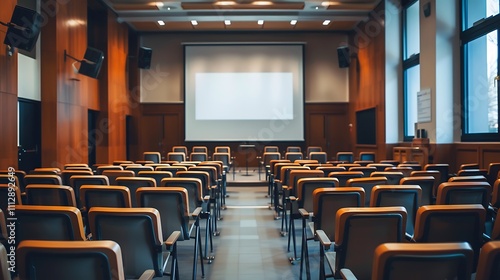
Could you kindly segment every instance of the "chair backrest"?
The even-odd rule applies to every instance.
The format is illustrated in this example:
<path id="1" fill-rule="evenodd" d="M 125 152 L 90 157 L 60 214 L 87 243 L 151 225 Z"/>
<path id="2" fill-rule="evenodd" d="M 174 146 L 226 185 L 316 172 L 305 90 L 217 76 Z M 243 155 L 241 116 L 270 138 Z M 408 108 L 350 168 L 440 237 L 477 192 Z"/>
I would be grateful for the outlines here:
<path id="1" fill-rule="evenodd" d="M 293 170 L 311 170 L 307 167 L 298 165 L 295 166 L 293 165 L 291 166 L 283 166 L 280 170 L 280 176 L 279 178 L 282 185 L 285 185 L 291 187 L 290 176 L 290 172 Z"/>
<path id="2" fill-rule="evenodd" d="M 323 152 L 320 151 L 316 152 L 310 152 L 308 155 L 310 160 L 317 160 L 318 162 L 323 164 L 327 162 L 328 161 L 328 157 L 326 152 Z"/>
<path id="3" fill-rule="evenodd" d="M 387 178 L 385 177 L 369 177 L 365 178 L 355 178 L 347 180 L 346 186 L 355 187 L 362 187 L 365 191 L 365 206 L 369 206 L 371 197 L 372 188 L 377 185 L 386 185 L 387 183 Z"/>
<path id="4" fill-rule="evenodd" d="M 300 152 L 302 151 L 301 148 L 302 147 L 296 146 L 288 146 L 286 149 L 286 153 L 291 152 Z"/>
<path id="5" fill-rule="evenodd" d="M 375 248 L 381 244 L 391 242 L 402 242 L 404 239 L 405 228 L 407 216 L 406 210 L 402 207 L 392 206 L 394 207 L 368 207 L 346 208 L 339 209 L 336 214 L 336 229 L 335 240 L 336 260 L 336 269 L 349 268 L 360 279 L 371 279 L 371 275 Z"/>
<path id="6" fill-rule="evenodd" d="M 117 185 L 117 183 L 116 179 L 119 177 L 134 177 L 136 173 L 130 170 L 106 170 L 104 171 L 103 171 L 102 175 L 107 176 L 109 181 L 110 185 Z"/>
<path id="7" fill-rule="evenodd" d="M 30 173 L 37 174 L 43 174 L 45 171 L 46 173 L 47 174 L 60 174 L 61 171 L 60 168 L 56 167 L 38 167 L 40 168 L 36 168 L 29 173 L 32 174 Z"/>
<path id="8" fill-rule="evenodd" d="M 208 148 L 205 146 L 193 146 L 192 149 L 192 153 L 196 152 L 207 153 L 208 155 Z"/>
<path id="9" fill-rule="evenodd" d="M 488 182 L 493 186 L 495 182 L 498 178 L 498 174 L 500 170 L 500 162 L 496 162 L 494 163 L 490 163 L 488 167 Z"/>
<path id="10" fill-rule="evenodd" d="M 199 165 L 197 166 L 188 168 L 188 171 L 203 171 L 208 173 L 209 174 L 209 178 L 210 186 L 216 186 L 217 184 L 217 180 L 219 179 L 219 175 L 216 167 L 207 165 Z"/>
<path id="11" fill-rule="evenodd" d="M 402 172 L 381 171 L 380 171 L 375 171 L 370 174 L 370 177 L 386 177 L 388 181 L 387 184 L 390 185 L 398 185 L 404 176 Z"/>
<path id="12" fill-rule="evenodd" d="M 414 234 L 414 226 L 416 215 L 419 205 L 422 189 L 417 185 L 381 185 L 373 187 L 371 195 L 370 204 L 371 207 L 392 206 L 401 206 L 405 207 L 407 214 L 406 232 L 411 236 Z"/>
<path id="13" fill-rule="evenodd" d="M 476 280 L 500 279 L 500 241 L 490 241 L 482 246 L 477 267 Z"/>
<path id="14" fill-rule="evenodd" d="M 182 162 L 186 161 L 186 153 L 182 152 L 168 152 L 167 155 L 167 160 L 170 161 L 175 161 Z"/>
<path id="15" fill-rule="evenodd" d="M 263 150 L 263 153 L 276 152 L 280 153 L 279 152 L 279 147 L 277 146 L 265 146 Z"/>
<path id="16" fill-rule="evenodd" d="M 441 177 L 440 179 L 441 173 L 437 170 L 422 170 L 418 171 L 412 171 L 410 175 L 410 177 L 415 177 L 430 176 L 434 177 L 433 196 L 434 198 L 437 194 L 437 189 L 441 181 Z"/>
<path id="17" fill-rule="evenodd" d="M 193 210 L 197 207 L 201 207 L 204 202 L 202 181 L 198 178 L 183 178 L 175 177 L 173 178 L 164 178 L 158 186 L 161 187 L 181 187 L 186 189 L 188 193 L 189 209 Z"/>
<path id="18" fill-rule="evenodd" d="M 116 242 L 107 240 L 87 242 L 88 241 L 50 241 L 28 240 L 22 242 L 17 249 L 17 257 L 19 261 L 19 273 L 20 279 L 65 279 L 84 280 L 88 279 L 99 280 L 125 280 L 123 265 L 122 251 L 120 247 Z"/>
<path id="19" fill-rule="evenodd" d="M 400 164 L 401 163 L 397 160 L 391 159 L 386 159 L 384 160 L 380 160 L 379 163 L 386 164 L 390 164 L 394 166 L 396 166 Z"/>
<path id="20" fill-rule="evenodd" d="M 346 169 L 345 167 L 333 166 L 333 164 L 327 164 L 323 165 L 315 168 L 324 172 L 324 176 L 327 177 L 328 177 L 329 173 L 334 172 L 341 172 L 346 171 Z"/>
<path id="21" fill-rule="evenodd" d="M 70 179 L 72 176 L 77 175 L 93 175 L 93 172 L 88 170 L 77 170 L 68 169 L 61 171 L 61 173 L 62 184 L 70 186 L 69 185 L 71 184 Z"/>
<path id="22" fill-rule="evenodd" d="M 62 180 L 60 176 L 58 175 L 43 175 L 31 174 L 25 176 L 25 185 L 27 186 L 31 184 L 45 184 L 62 185 Z"/>
<path id="23" fill-rule="evenodd" d="M 339 186 L 347 186 L 347 181 L 350 179 L 356 178 L 360 178 L 364 177 L 364 173 L 360 171 L 341 171 L 337 172 L 330 172 L 328 175 L 328 177 L 333 177 L 338 179 L 339 181 Z"/>
<path id="24" fill-rule="evenodd" d="M 226 153 L 230 155 L 231 155 L 231 148 L 228 146 L 217 146 L 216 145 L 214 153 L 215 152 L 216 153 Z"/>
<path id="25" fill-rule="evenodd" d="M 1 174 L 0 172 L 0 185 L 7 185 L 14 186 L 19 189 L 20 192 L 23 193 L 25 192 L 25 188 L 24 183 L 21 183 L 21 181 L 18 176 L 15 175 L 11 173 L 12 174 Z M 6 200 L 5 204 L 7 202 Z"/>
<path id="26" fill-rule="evenodd" d="M 189 227 L 190 211 L 195 210 L 189 208 L 188 193 L 186 189 L 181 187 L 158 187 L 156 188 L 140 188 L 137 192 L 137 202 L 140 207 L 150 207 L 158 210 L 161 218 L 162 239 L 165 240 L 175 231 L 180 231 L 181 233 L 179 240 L 189 240 L 190 236 Z"/>
<path id="27" fill-rule="evenodd" d="M 129 160 L 114 160 L 113 163 L 113 165 L 120 166 L 128 164 L 134 164 L 134 162 Z"/>
<path id="28" fill-rule="evenodd" d="M 155 179 L 151 178 L 141 177 L 118 177 L 116 180 L 116 185 L 118 185 L 128 187 L 130 192 L 131 196 L 132 207 L 137 207 L 136 200 L 136 190 L 141 187 L 156 187 L 156 183 Z"/>
<path id="29" fill-rule="evenodd" d="M 232 163 L 230 153 L 220 152 L 215 152 L 214 154 L 213 152 L 212 159 L 214 161 L 219 161 L 223 162 L 223 165 L 226 169 L 230 167 Z"/>
<path id="30" fill-rule="evenodd" d="M 263 152 L 262 161 L 264 166 L 269 166 L 272 159 L 273 160 L 279 160 L 281 156 L 279 152 L 265 152 L 264 154 Z"/>
<path id="31" fill-rule="evenodd" d="M 348 171 L 359 171 L 363 172 L 364 175 L 362 176 L 366 177 L 370 177 L 373 172 L 376 172 L 377 169 L 375 167 L 361 166 L 352 166 L 354 167 L 349 167 Z"/>
<path id="32" fill-rule="evenodd" d="M 26 187 L 26 196 L 28 205 L 35 205 L 58 206 L 70 206 L 77 207 L 76 199 L 73 188 L 68 186 L 56 185 L 45 185 L 31 184 Z"/>
<path id="33" fill-rule="evenodd" d="M 85 234 L 81 212 L 78 208 L 66 206 L 49 206 L 27 205 L 16 206 L 16 244 L 24 240 L 85 240 Z"/>
<path id="34" fill-rule="evenodd" d="M 487 170 L 487 169 L 462 169 L 457 172 L 457 176 L 484 176 L 486 179 L 488 175 Z"/>
<path id="35" fill-rule="evenodd" d="M 439 171 L 441 175 L 440 178 L 439 184 L 444 182 L 448 181 L 449 175 L 449 164 L 445 163 L 438 163 L 434 164 L 427 164 L 424 166 L 424 170 L 435 170 Z"/>
<path id="36" fill-rule="evenodd" d="M 208 160 L 208 154 L 205 152 L 192 152 L 190 155 L 190 160 L 195 161 L 204 161 Z"/>
<path id="37" fill-rule="evenodd" d="M 321 152 L 323 151 L 321 146 L 308 146 L 306 150 L 306 154 L 310 159 L 310 153 L 313 152 Z"/>
<path id="38" fill-rule="evenodd" d="M 338 187 L 338 180 L 335 178 L 321 177 L 306 177 L 298 179 L 296 185 L 296 191 L 295 195 L 297 196 L 299 208 L 302 208 L 309 212 L 313 212 L 314 207 L 313 206 L 313 193 L 316 189 L 323 188 L 331 188 Z"/>
<path id="39" fill-rule="evenodd" d="M 124 168 L 122 166 L 118 165 L 99 165 L 98 167 L 97 165 L 96 174 L 98 175 L 102 175 L 104 171 L 109 170 L 124 170 Z"/>
<path id="40" fill-rule="evenodd" d="M 79 207 L 83 207 L 80 203 L 80 190 L 81 186 L 86 185 L 109 185 L 109 180 L 107 176 L 103 175 L 74 175 L 70 177 L 70 185 L 73 189 L 74 190 L 75 198 Z"/>
<path id="41" fill-rule="evenodd" d="M 421 176 L 419 177 L 406 177 L 401 179 L 399 184 L 404 185 L 417 185 L 421 187 L 422 191 L 422 196 L 420 202 L 420 206 L 423 205 L 429 205 L 434 204 L 434 195 L 435 178 L 431 176 Z"/>
<path id="42" fill-rule="evenodd" d="M 483 242 L 483 234 L 485 222 L 486 211 L 483 206 L 476 204 L 464 205 L 425 205 L 420 207 L 417 212 L 415 224 L 415 229 L 413 239 L 417 242 L 433 243 L 436 242 L 468 242 L 475 252 L 474 271 L 481 246 Z"/>
<path id="43" fill-rule="evenodd" d="M 143 160 L 148 161 L 152 161 L 154 163 L 160 163 L 161 161 L 161 153 L 159 152 L 143 152 Z"/>
<path id="44" fill-rule="evenodd" d="M 480 167 L 478 163 L 465 163 L 460 165 L 459 170 L 472 169 L 479 169 Z"/>
<path id="45" fill-rule="evenodd" d="M 4 212 L 0 209 L 0 244 L 8 244 L 8 241 L 9 233 L 7 230 L 7 226 Z M 0 275 L 2 274 L 0 271 Z"/>
<path id="46" fill-rule="evenodd" d="M 380 245 L 375 249 L 372 276 L 372 280 L 424 279 L 429 280 L 455 279 L 460 280 L 466 280 L 471 279 L 473 256 L 473 251 L 469 244 L 465 242 L 457 243 L 440 243 L 428 244 L 406 243 L 385 243 Z"/>
<path id="47" fill-rule="evenodd" d="M 151 178 L 155 179 L 157 187 L 158 186 L 159 186 L 163 178 L 169 178 L 173 177 L 173 174 L 171 172 L 167 171 L 139 171 L 136 176 L 138 177 L 142 177 Z"/>
<path id="48" fill-rule="evenodd" d="M 441 183 L 437 191 L 436 204 L 481 204 L 487 210 L 491 199 L 492 189 L 488 182 L 444 182 L 446 183 Z"/>
<path id="49" fill-rule="evenodd" d="M 349 163 L 353 163 L 354 161 L 354 156 L 353 152 L 341 151 L 342 152 L 337 152 L 336 156 L 336 160 L 342 162 Z"/>
<path id="50" fill-rule="evenodd" d="M 123 186 L 113 186 L 91 185 L 85 185 L 80 188 L 80 194 L 81 204 L 87 211 L 92 207 L 103 207 L 128 208 L 132 206 L 131 200 L 131 196 L 130 192 L 128 188 Z"/>
<path id="51" fill-rule="evenodd" d="M 363 205 L 365 198 L 364 199 L 365 194 L 364 189 L 357 187 L 345 187 L 339 188 L 336 187 L 332 188 L 318 188 L 313 191 L 313 211 L 314 215 L 313 218 L 315 230 L 323 230 L 330 240 L 335 240 L 336 226 L 335 219 L 333 218 L 339 209 L 347 207 L 360 207 Z"/>
<path id="52" fill-rule="evenodd" d="M 422 171 L 423 168 L 422 167 L 419 163 L 401 163 L 400 165 L 399 163 L 397 167 L 409 167 L 413 170 L 411 171 Z"/>
<path id="53" fill-rule="evenodd" d="M 360 152 L 359 155 L 359 160 L 362 161 L 367 161 L 376 162 L 376 156 L 375 152 Z"/>
<path id="54" fill-rule="evenodd" d="M 448 182 L 488 182 L 487 178 L 485 176 L 481 175 L 473 175 L 467 176 L 463 175 L 465 176 L 455 176 L 449 177 Z"/>
<path id="55" fill-rule="evenodd" d="M 308 167 L 313 170 L 314 170 L 320 167 L 334 167 L 333 164 L 329 163 L 323 163 L 325 164 L 317 163 L 307 163 L 305 164 L 303 165 L 307 167 Z M 326 172 L 325 176 L 325 178 L 328 174 Z M 323 171 L 324 172 L 325 174 L 325 171 Z"/>
<path id="56" fill-rule="evenodd" d="M 162 276 L 163 272 L 162 262 L 162 233 L 160 215 L 157 209 L 151 208 L 122 208 L 100 207 L 94 207 L 89 210 L 88 217 L 93 239 L 98 240 L 112 240 L 118 243 L 122 250 L 123 254 L 123 261 L 125 274 L 127 278 L 139 278 L 143 272 L 148 269 L 155 269 L 155 276 Z"/>
<path id="57" fill-rule="evenodd" d="M 300 152 L 286 152 L 284 157 L 292 162 L 295 162 L 297 160 L 302 160 L 303 158 L 303 154 Z"/>
<path id="58" fill-rule="evenodd" d="M 180 146 L 173 146 L 172 148 L 172 152 L 181 152 L 185 154 L 187 158 L 188 152 L 188 150 L 186 146 L 178 145 Z"/>
<path id="59" fill-rule="evenodd" d="M 492 192 L 491 205 L 495 208 L 497 209 L 500 208 L 500 179 L 496 179 L 494 182 Z"/>

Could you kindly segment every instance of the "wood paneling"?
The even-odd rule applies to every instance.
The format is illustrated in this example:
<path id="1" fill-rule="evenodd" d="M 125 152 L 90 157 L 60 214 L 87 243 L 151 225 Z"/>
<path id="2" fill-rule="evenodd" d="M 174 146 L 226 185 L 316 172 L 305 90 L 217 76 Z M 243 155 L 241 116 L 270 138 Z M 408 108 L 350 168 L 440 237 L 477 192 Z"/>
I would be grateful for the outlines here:
<path id="1" fill-rule="evenodd" d="M 11 56 L 7 56 L 7 46 L 2 43 L 0 46 L 0 127 L 1 134 L 0 139 L 0 169 L 5 169 L 9 167 L 17 168 L 18 164 L 17 155 L 17 85 L 17 51 Z M 0 19 L 5 22 L 10 20 L 12 13 L 17 2 L 16 0 L 7 0 L 2 2 L 0 12 Z M 0 26 L 0 38 L 4 38 L 7 30 L 6 26 Z"/>
<path id="2" fill-rule="evenodd" d="M 455 143 L 454 146 L 454 152 L 456 159 L 450 163 L 450 169 L 453 165 L 453 171 L 457 171 L 461 164 L 468 163 L 478 163 L 481 168 L 488 168 L 489 164 L 495 162 L 500 162 L 500 144 L 494 143 Z"/>
<path id="3" fill-rule="evenodd" d="M 383 159 L 392 154 L 392 148 L 389 150 L 386 144 L 385 136 L 385 42 L 384 23 L 371 16 L 368 20 L 359 24 L 356 29 L 356 33 L 352 34 L 349 39 L 350 43 L 350 50 L 352 54 L 349 70 L 349 123 L 352 124 L 351 140 L 353 151 L 357 154 L 361 151 L 376 148 L 377 155 L 377 159 Z M 356 145 L 356 111 L 367 109 L 376 107 L 376 122 L 377 132 L 376 139 L 377 145 L 372 147 L 360 146 Z M 379 11 L 385 8 L 383 0 L 375 10 Z"/>

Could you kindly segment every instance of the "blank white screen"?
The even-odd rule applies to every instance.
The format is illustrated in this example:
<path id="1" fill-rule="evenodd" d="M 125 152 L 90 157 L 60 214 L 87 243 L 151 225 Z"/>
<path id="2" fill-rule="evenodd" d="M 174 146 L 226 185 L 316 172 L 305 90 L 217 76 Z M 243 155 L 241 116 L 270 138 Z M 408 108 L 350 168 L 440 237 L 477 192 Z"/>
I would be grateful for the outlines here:
<path id="1" fill-rule="evenodd" d="M 302 45 L 186 45 L 185 50 L 185 125 L 186 141 L 304 141 L 303 122 L 303 92 Z"/>

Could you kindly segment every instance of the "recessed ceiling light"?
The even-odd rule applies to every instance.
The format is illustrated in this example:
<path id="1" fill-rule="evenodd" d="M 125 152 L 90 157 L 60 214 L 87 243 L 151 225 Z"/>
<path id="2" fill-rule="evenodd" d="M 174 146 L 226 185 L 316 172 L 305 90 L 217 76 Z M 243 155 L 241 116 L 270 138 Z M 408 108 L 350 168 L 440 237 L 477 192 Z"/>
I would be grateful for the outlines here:
<path id="1" fill-rule="evenodd" d="M 324 20 L 322 24 L 325 26 L 330 24 L 331 21 L 329 20 Z"/>
<path id="2" fill-rule="evenodd" d="M 257 24 L 258 22 L 258 25 L 263 25 L 264 24 L 264 20 L 258 20 Z"/>
<path id="3" fill-rule="evenodd" d="M 162 20 L 158 20 L 158 24 L 161 26 L 164 26 L 165 24 L 166 23 Z"/>
<path id="4" fill-rule="evenodd" d="M 273 2 L 269 1 L 255 1 L 251 3 L 254 5 L 263 5 L 261 6 L 269 5 L 273 5 Z"/>
<path id="5" fill-rule="evenodd" d="M 225 20 L 224 23 L 226 25 L 231 25 L 231 21 L 229 20 Z"/>
<path id="6" fill-rule="evenodd" d="M 290 23 L 292 25 L 296 25 L 297 21 L 298 20 L 291 20 Z"/>
<path id="7" fill-rule="evenodd" d="M 191 24 L 194 26 L 198 25 L 198 22 L 195 20 L 191 20 Z"/>
<path id="8" fill-rule="evenodd" d="M 171 10 L 171 7 L 167 7 L 167 10 Z"/>
<path id="9" fill-rule="evenodd" d="M 227 6 L 228 5 L 234 5 L 237 3 L 234 1 L 219 1 L 215 2 L 215 5 Z"/>

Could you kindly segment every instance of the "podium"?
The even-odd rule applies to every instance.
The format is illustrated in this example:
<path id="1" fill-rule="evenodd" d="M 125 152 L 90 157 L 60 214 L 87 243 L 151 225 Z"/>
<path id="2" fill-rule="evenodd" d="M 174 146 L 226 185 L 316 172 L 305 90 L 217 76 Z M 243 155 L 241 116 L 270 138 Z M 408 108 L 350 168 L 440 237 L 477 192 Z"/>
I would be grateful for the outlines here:
<path id="1" fill-rule="evenodd" d="M 244 151 L 245 151 L 245 160 L 246 164 L 245 166 L 246 170 L 245 174 L 242 175 L 245 176 L 250 176 L 253 174 L 249 174 L 248 171 L 248 165 L 249 161 L 248 158 L 249 150 L 251 149 L 255 149 L 256 146 L 253 144 L 240 144 L 238 148 Z"/>

